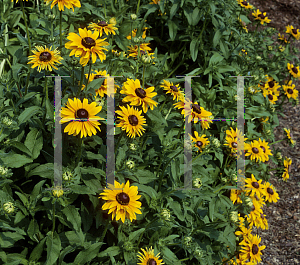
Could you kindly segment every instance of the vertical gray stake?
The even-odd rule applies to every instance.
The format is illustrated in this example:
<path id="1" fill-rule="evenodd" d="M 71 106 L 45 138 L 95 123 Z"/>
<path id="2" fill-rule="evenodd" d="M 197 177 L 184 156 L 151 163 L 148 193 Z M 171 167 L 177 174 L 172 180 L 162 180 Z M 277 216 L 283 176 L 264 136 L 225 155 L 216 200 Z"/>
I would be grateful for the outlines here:
<path id="1" fill-rule="evenodd" d="M 106 174 L 106 186 L 107 188 L 109 183 L 110 184 L 114 185 L 115 162 L 114 138 L 114 118 L 115 114 L 114 95 L 114 77 L 107 77 L 107 142 L 107 153 Z"/>
<path id="2" fill-rule="evenodd" d="M 62 186 L 62 141 L 61 126 L 60 122 L 61 118 L 60 114 L 61 106 L 61 77 L 59 76 L 55 76 L 55 98 L 54 102 L 55 106 L 55 123 L 54 144 L 54 187 L 58 186 Z"/>
<path id="3" fill-rule="evenodd" d="M 184 145 L 184 186 L 183 190 L 193 190 L 192 185 L 192 140 L 190 139 L 191 131 L 191 121 L 190 123 L 188 122 L 189 116 L 188 114 L 185 118 L 185 124 Z M 185 77 L 185 102 L 191 102 L 192 100 L 191 85 L 191 78 L 194 77 L 200 77 L 198 76 L 175 76 L 178 77 Z M 184 109 L 186 114 L 187 113 L 191 113 L 192 108 L 191 104 L 185 104 Z M 183 189 L 175 189 L 177 190 L 181 190 Z"/>

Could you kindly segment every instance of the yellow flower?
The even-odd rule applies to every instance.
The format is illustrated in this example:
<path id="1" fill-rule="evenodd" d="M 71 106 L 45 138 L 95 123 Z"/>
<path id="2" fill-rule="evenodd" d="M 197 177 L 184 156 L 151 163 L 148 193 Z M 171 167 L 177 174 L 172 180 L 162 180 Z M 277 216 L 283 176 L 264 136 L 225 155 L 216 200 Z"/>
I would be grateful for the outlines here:
<path id="1" fill-rule="evenodd" d="M 108 50 L 101 46 L 108 46 L 110 43 L 103 41 L 106 39 L 97 39 L 99 35 L 99 31 L 96 31 L 93 33 L 85 28 L 83 29 L 79 28 L 79 36 L 72 32 L 68 34 L 70 35 L 66 38 L 70 40 L 66 45 L 65 43 L 65 47 L 72 50 L 69 56 L 75 55 L 75 57 L 81 57 L 80 62 L 84 67 L 89 61 L 91 57 L 93 63 L 95 63 L 98 55 L 101 61 L 101 62 L 106 59 L 106 55 L 104 54 L 103 50 Z"/>
<path id="2" fill-rule="evenodd" d="M 63 191 L 62 186 L 55 186 L 53 190 L 52 189 L 53 196 L 58 198 L 62 196 L 63 195 Z"/>
<path id="3" fill-rule="evenodd" d="M 269 203 L 276 202 L 280 199 L 278 193 L 277 193 L 275 188 L 268 182 L 267 181 L 264 185 L 264 191 L 266 199 L 264 200 L 271 202 Z"/>
<path id="4" fill-rule="evenodd" d="M 37 51 L 33 50 L 31 51 L 35 54 L 28 57 L 31 61 L 30 61 L 26 64 L 33 64 L 31 68 L 34 68 L 38 66 L 38 70 L 40 73 L 40 71 L 45 69 L 51 71 L 52 71 L 52 67 L 57 70 L 58 68 L 55 67 L 55 63 L 61 64 L 60 60 L 64 60 L 63 59 L 60 55 L 60 51 L 57 50 L 57 47 L 53 52 L 52 49 L 52 45 L 49 50 L 49 48 L 44 48 L 40 46 L 36 46 Z"/>
<path id="5" fill-rule="evenodd" d="M 254 197 L 256 194 L 259 199 L 264 192 L 262 188 L 262 183 L 261 185 L 262 180 L 257 181 L 253 174 L 251 174 L 251 178 L 245 178 L 245 187 L 247 195 L 251 196 L 249 197 Z"/>
<path id="6" fill-rule="evenodd" d="M 282 40 L 286 43 L 290 43 L 291 42 L 286 39 L 288 38 L 285 38 L 284 34 L 280 35 L 282 34 L 278 33 L 278 39 L 281 40 Z"/>
<path id="7" fill-rule="evenodd" d="M 259 10 L 258 8 L 256 12 L 255 10 L 252 14 L 255 18 L 256 20 L 260 20 L 261 25 L 265 24 L 264 23 L 264 22 L 269 23 L 270 23 L 271 20 L 266 16 L 266 12 L 263 13 L 259 11 Z"/>
<path id="8" fill-rule="evenodd" d="M 267 97 L 269 101 L 271 104 L 275 104 L 278 99 L 278 97 L 271 91 L 267 91 Z"/>
<path id="9" fill-rule="evenodd" d="M 290 141 L 291 144 L 294 145 L 297 143 L 292 139 L 292 132 L 291 134 L 290 129 L 284 128 L 284 130 L 287 136 Z"/>
<path id="10" fill-rule="evenodd" d="M 241 7 L 243 7 L 247 9 L 251 9 L 254 7 L 247 2 L 248 1 L 242 0 L 237 0 Z"/>
<path id="11" fill-rule="evenodd" d="M 155 53 L 150 53 L 151 49 L 152 48 L 148 47 L 149 43 L 143 43 L 145 44 L 140 44 L 140 56 L 145 55 L 151 56 L 152 59 L 156 58 L 152 55 Z M 137 58 L 138 56 L 138 46 L 136 45 L 134 46 L 126 46 L 129 48 L 128 53 L 128 58 L 131 57 Z"/>
<path id="12" fill-rule="evenodd" d="M 283 85 L 283 89 L 285 92 L 285 93 L 289 99 L 292 98 L 296 100 L 298 97 L 298 91 L 299 90 L 295 89 L 295 84 L 292 85 L 292 80 L 290 80 L 287 85 Z"/>
<path id="13" fill-rule="evenodd" d="M 291 25 L 287 26 L 286 27 L 286 33 L 290 34 L 295 38 L 298 40 L 299 40 L 300 36 L 300 34 L 299 29 L 293 29 L 295 28 Z"/>
<path id="14" fill-rule="evenodd" d="M 133 39 L 136 35 L 137 31 L 137 29 L 135 29 L 131 31 L 133 32 L 126 37 L 128 40 L 131 40 L 131 36 Z M 144 27 L 143 30 L 142 38 L 145 39 L 146 37 L 146 32 L 148 28 L 149 27 Z"/>
<path id="15" fill-rule="evenodd" d="M 289 174 L 288 170 L 285 169 L 283 174 L 282 175 L 283 180 L 286 181 L 287 181 L 288 178 L 289 180 Z"/>
<path id="16" fill-rule="evenodd" d="M 115 30 L 117 30 L 117 29 L 113 24 L 109 24 L 105 22 L 107 21 L 99 21 L 98 19 L 98 23 L 91 23 L 89 26 L 92 30 L 99 31 L 100 37 L 102 37 L 103 33 L 103 32 L 107 35 L 111 34 L 116 35 Z"/>
<path id="17" fill-rule="evenodd" d="M 47 5 L 52 1 L 51 8 L 51 10 L 54 6 L 54 5 L 58 4 L 58 7 L 60 11 L 64 11 L 64 7 L 69 8 L 67 9 L 72 9 L 74 13 L 74 7 L 81 7 L 81 4 L 79 0 L 43 0 L 45 1 Z"/>
<path id="18" fill-rule="evenodd" d="M 263 142 L 259 137 L 258 143 L 259 141 L 260 147 L 263 151 L 262 162 L 269 161 L 269 155 L 273 156 L 272 152 L 271 154 L 270 146 L 269 148 L 267 141 L 266 143 L 264 139 Z"/>
<path id="19" fill-rule="evenodd" d="M 249 259 L 249 260 L 255 264 L 259 263 L 261 260 L 261 251 L 267 247 L 263 245 L 263 246 L 260 247 L 259 244 L 261 242 L 261 238 L 257 235 L 254 236 L 250 234 L 248 238 L 240 243 L 238 244 L 241 245 L 242 245 L 242 249 L 240 250 L 241 254 L 241 258 L 245 261 Z"/>
<path id="20" fill-rule="evenodd" d="M 287 157 L 285 157 L 284 161 L 284 165 L 285 169 L 289 172 L 291 171 L 291 168 L 290 167 L 292 163 L 292 159 Z"/>
<path id="21" fill-rule="evenodd" d="M 174 83 L 167 81 L 169 80 L 163 80 L 160 86 L 161 87 L 165 89 L 163 90 L 167 90 L 166 94 L 170 93 L 173 97 L 173 100 L 177 99 L 175 100 L 179 101 L 184 95 L 185 94 L 181 91 L 180 90 L 179 84 L 175 85 L 172 84 Z"/>
<path id="22" fill-rule="evenodd" d="M 235 189 L 231 189 L 230 196 L 230 198 L 234 205 L 235 202 L 240 203 L 242 203 L 242 201 L 239 195 L 241 195 L 242 191 L 242 190 Z"/>
<path id="23" fill-rule="evenodd" d="M 108 184 L 109 188 L 105 188 L 103 193 L 101 193 L 99 198 L 108 201 L 102 206 L 102 210 L 109 210 L 108 214 L 112 213 L 112 221 L 116 215 L 116 220 L 117 222 L 120 218 L 124 224 L 126 218 L 130 219 L 131 223 L 136 217 L 136 213 L 141 214 L 143 213 L 139 209 L 141 206 L 141 202 L 137 201 L 142 195 L 138 195 L 138 186 L 130 186 L 129 180 L 125 183 L 121 184 L 114 180 L 114 185 Z"/>
<path id="24" fill-rule="evenodd" d="M 205 138 L 206 136 L 204 133 L 200 138 L 197 131 L 195 131 L 194 134 L 195 134 L 195 138 L 190 135 L 191 140 L 196 143 L 195 146 L 196 147 L 199 149 L 198 152 L 202 152 L 204 148 L 208 145 L 209 145 L 210 142 Z"/>
<path id="25" fill-rule="evenodd" d="M 151 264 L 160 265 L 166 264 L 162 262 L 164 260 L 159 260 L 159 253 L 156 255 L 154 255 L 154 251 L 151 245 L 150 249 L 145 248 L 147 249 L 146 250 L 142 249 L 143 253 L 139 252 L 138 255 L 138 259 L 142 262 L 136 264 L 140 265 L 153 265 Z"/>
<path id="26" fill-rule="evenodd" d="M 252 160 L 255 160 L 255 158 L 257 163 L 259 159 L 261 161 L 263 158 L 263 151 L 260 147 L 259 142 L 256 140 L 254 140 L 254 141 L 249 144 L 250 143 L 245 143 L 245 151 L 248 151 L 245 154 L 245 156 L 250 156 L 251 161 Z"/>
<path id="27" fill-rule="evenodd" d="M 292 64 L 287 63 L 287 67 L 289 71 L 289 72 L 293 77 L 298 78 L 300 79 L 300 73 L 299 66 L 297 67 Z"/>

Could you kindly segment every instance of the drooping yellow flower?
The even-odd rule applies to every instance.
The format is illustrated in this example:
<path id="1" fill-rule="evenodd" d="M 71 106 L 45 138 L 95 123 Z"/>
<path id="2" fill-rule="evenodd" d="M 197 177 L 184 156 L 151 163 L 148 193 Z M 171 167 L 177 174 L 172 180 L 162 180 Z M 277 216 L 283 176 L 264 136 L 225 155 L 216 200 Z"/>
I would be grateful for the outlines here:
<path id="1" fill-rule="evenodd" d="M 130 186 L 129 179 L 125 184 L 123 183 L 121 184 L 115 180 L 114 185 L 108 184 L 110 188 L 105 188 L 103 193 L 101 193 L 99 198 L 108 201 L 102 206 L 102 210 L 109 210 L 108 214 L 112 213 L 112 221 L 116 215 L 116 220 L 117 222 L 120 218 L 123 223 L 125 222 L 125 217 L 132 222 L 136 217 L 136 213 L 141 214 L 143 213 L 139 210 L 142 204 L 137 200 L 142 196 L 138 194 L 138 186 Z"/>
<path id="2" fill-rule="evenodd" d="M 291 42 L 286 39 L 288 38 L 285 38 L 284 34 L 280 35 L 282 34 L 278 33 L 278 39 L 284 41 L 285 43 L 289 43 Z"/>
<path id="3" fill-rule="evenodd" d="M 240 19 L 239 20 L 239 21 L 243 29 L 248 33 L 248 31 L 246 23 Z"/>
<path id="4" fill-rule="evenodd" d="M 291 134 L 290 129 L 284 128 L 284 130 L 291 144 L 294 145 L 296 144 L 296 140 L 295 142 L 292 138 L 292 132 Z"/>
<path id="5" fill-rule="evenodd" d="M 148 47 L 149 43 L 143 43 L 145 44 L 140 44 L 140 56 L 145 55 L 151 56 L 152 59 L 156 58 L 154 56 L 153 57 L 154 53 L 150 53 L 151 49 L 152 48 Z M 128 51 L 128 58 L 131 57 L 137 58 L 138 56 L 138 46 L 136 45 L 134 46 L 128 46 L 129 50 Z"/>
<path id="6" fill-rule="evenodd" d="M 264 196 L 264 192 L 262 188 L 264 186 L 261 184 L 262 180 L 257 181 L 254 175 L 252 174 L 251 173 L 251 178 L 245 178 L 245 186 L 247 194 L 248 195 L 251 197 L 252 197 L 256 194 L 259 199 L 263 194 Z"/>
<path id="7" fill-rule="evenodd" d="M 49 48 L 38 46 L 34 47 L 38 50 L 32 50 L 32 51 L 34 55 L 32 55 L 27 58 L 31 60 L 26 64 L 33 64 L 32 68 L 38 67 L 38 71 L 40 72 L 40 71 L 45 69 L 51 71 L 52 71 L 52 67 L 57 70 L 58 68 L 54 67 L 56 63 L 61 64 L 60 60 L 64 60 L 63 59 L 60 55 L 60 51 L 57 50 L 57 47 L 53 52 L 52 49 L 52 45 L 49 50 Z"/>
<path id="8" fill-rule="evenodd" d="M 287 27 L 286 25 L 286 33 L 290 34 L 295 38 L 296 38 L 298 41 L 300 37 L 300 33 L 299 29 L 295 29 L 292 25 L 288 25 Z"/>
<path id="9" fill-rule="evenodd" d="M 58 7 L 60 11 L 64 11 L 64 7 L 69 8 L 67 9 L 72 9 L 74 13 L 74 7 L 81 7 L 81 4 L 79 0 L 43 0 L 45 1 L 47 5 L 51 3 L 49 2 L 52 2 L 51 6 L 51 10 L 54 6 L 54 5 L 58 4 Z"/>
<path id="10" fill-rule="evenodd" d="M 108 50 L 101 46 L 108 46 L 110 43 L 103 41 L 106 39 L 97 39 L 99 35 L 98 30 L 93 33 L 85 28 L 83 29 L 79 28 L 79 36 L 75 33 L 71 32 L 67 38 L 71 41 L 65 44 L 65 47 L 72 50 L 69 56 L 75 55 L 75 57 L 81 57 L 80 62 L 84 67 L 89 61 L 91 57 L 93 63 L 95 63 L 98 55 L 101 61 L 101 62 L 107 58 L 103 50 Z"/>
<path id="11" fill-rule="evenodd" d="M 266 16 L 266 12 L 263 13 L 258 10 L 260 9 L 257 9 L 257 10 L 252 13 L 252 14 L 255 18 L 255 19 L 260 21 L 261 25 L 263 25 L 265 23 L 270 23 L 271 20 Z"/>
<path id="12" fill-rule="evenodd" d="M 91 23 L 89 26 L 92 30 L 99 31 L 100 37 L 102 37 L 103 33 L 103 32 L 107 35 L 111 34 L 116 35 L 115 30 L 117 30 L 117 27 L 113 27 L 115 26 L 113 24 L 109 24 L 105 21 L 99 21 L 98 19 L 98 23 Z"/>

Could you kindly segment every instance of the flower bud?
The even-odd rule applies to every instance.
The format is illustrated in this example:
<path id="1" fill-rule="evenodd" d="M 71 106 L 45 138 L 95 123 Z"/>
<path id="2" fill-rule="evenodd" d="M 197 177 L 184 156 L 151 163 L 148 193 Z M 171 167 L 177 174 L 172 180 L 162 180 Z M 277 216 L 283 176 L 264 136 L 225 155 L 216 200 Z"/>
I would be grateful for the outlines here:
<path id="1" fill-rule="evenodd" d="M 239 221 L 238 216 L 238 212 L 236 211 L 231 211 L 230 214 L 230 220 L 235 223 L 237 223 Z"/>
<path id="2" fill-rule="evenodd" d="M 116 19 L 117 18 L 114 17 L 110 18 L 109 23 L 109 24 L 113 24 L 114 27 L 117 23 Z"/>
<path id="3" fill-rule="evenodd" d="M 136 151 L 137 149 L 137 148 L 136 144 L 132 143 L 129 144 L 129 149 L 133 151 Z"/>
<path id="4" fill-rule="evenodd" d="M 204 254 L 203 250 L 199 247 L 197 246 L 195 249 L 193 254 L 198 258 L 202 258 L 204 255 Z"/>
<path id="5" fill-rule="evenodd" d="M 202 184 L 202 182 L 201 178 L 195 178 L 197 179 L 193 180 L 193 183 L 196 188 L 201 188 Z"/>
<path id="6" fill-rule="evenodd" d="M 273 47 L 271 46 L 269 46 L 267 47 L 269 51 L 272 51 L 273 49 Z"/>
<path id="7" fill-rule="evenodd" d="M 164 208 L 164 209 L 161 210 L 160 215 L 161 216 L 163 220 L 168 221 L 170 221 L 171 215 L 169 210 Z"/>
<path id="8" fill-rule="evenodd" d="M 78 60 L 74 58 L 72 58 L 71 61 L 71 65 L 74 66 L 78 65 Z"/>
<path id="9" fill-rule="evenodd" d="M 126 162 L 126 166 L 130 169 L 133 169 L 135 166 L 135 162 L 131 160 L 129 160 Z"/>
<path id="10" fill-rule="evenodd" d="M 125 241 L 123 245 L 123 247 L 125 251 L 130 252 L 134 250 L 134 248 L 133 244 L 129 241 Z"/>
<path id="11" fill-rule="evenodd" d="M 151 62 L 151 57 L 148 55 L 144 55 L 141 57 L 141 61 L 145 64 L 150 64 Z"/>
<path id="12" fill-rule="evenodd" d="M 133 21 L 135 21 L 137 19 L 137 15 L 135 14 L 131 14 L 130 16 Z"/>
<path id="13" fill-rule="evenodd" d="M 277 152 L 276 155 L 277 159 L 280 160 L 282 159 L 282 155 L 281 152 Z"/>
<path id="14" fill-rule="evenodd" d="M 219 148 L 221 144 L 219 140 L 216 138 L 214 138 L 212 142 L 213 146 L 216 146 L 214 147 Z"/>
<path id="15" fill-rule="evenodd" d="M 232 180 L 235 181 L 237 181 L 237 174 L 233 174 L 232 176 Z"/>
<path id="16" fill-rule="evenodd" d="M 52 189 L 53 196 L 58 198 L 62 196 L 63 194 L 62 186 L 55 186 L 53 190 Z"/>
<path id="17" fill-rule="evenodd" d="M 142 38 L 141 40 L 141 37 L 134 37 L 133 40 L 133 42 L 137 44 L 141 42 Z"/>
<path id="18" fill-rule="evenodd" d="M 246 197 L 245 200 L 246 205 L 251 208 L 253 205 L 252 199 L 250 197 Z"/>
<path id="19" fill-rule="evenodd" d="M 15 208 L 12 202 L 7 202 L 3 204 L 3 208 L 6 213 L 9 214 L 13 213 Z"/>
<path id="20" fill-rule="evenodd" d="M 251 85 L 248 89 L 248 91 L 252 94 L 256 93 L 255 92 L 255 90 Z"/>
<path id="21" fill-rule="evenodd" d="M 6 126 L 10 126 L 12 124 L 12 120 L 7 117 L 3 117 L 2 120 L 2 124 Z"/>
<path id="22" fill-rule="evenodd" d="M 192 241 L 192 237 L 188 236 L 185 236 L 183 242 L 184 240 L 184 245 L 189 248 L 190 246 L 191 248 L 192 243 L 191 245 Z"/>
<path id="23" fill-rule="evenodd" d="M 254 38 L 250 38 L 250 42 L 253 43 L 255 42 Z"/>
<path id="24" fill-rule="evenodd" d="M 7 174 L 8 173 L 8 169 L 2 166 L 0 166 L 0 175 L 2 175 L 2 176 Z"/>
<path id="25" fill-rule="evenodd" d="M 256 56 L 256 60 L 261 61 L 262 57 L 261 59 L 261 56 Z"/>
<path id="26" fill-rule="evenodd" d="M 49 14 L 48 17 L 49 20 L 54 20 L 56 16 L 53 14 Z"/>
<path id="27" fill-rule="evenodd" d="M 63 180 L 68 181 L 69 181 L 73 178 L 73 174 L 69 171 L 67 171 L 63 173 Z"/>
<path id="28" fill-rule="evenodd" d="M 284 48 L 281 44 L 278 49 L 279 49 L 280 52 L 283 52 L 285 50 L 285 46 Z"/>

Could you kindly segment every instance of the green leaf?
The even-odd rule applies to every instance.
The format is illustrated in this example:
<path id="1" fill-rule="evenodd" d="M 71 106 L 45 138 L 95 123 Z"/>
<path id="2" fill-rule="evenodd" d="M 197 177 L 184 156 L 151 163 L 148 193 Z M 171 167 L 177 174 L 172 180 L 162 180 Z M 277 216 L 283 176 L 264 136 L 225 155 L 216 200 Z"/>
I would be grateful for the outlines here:
<path id="1" fill-rule="evenodd" d="M 25 153 L 30 157 L 32 156 L 32 154 L 30 150 L 22 143 L 18 141 L 10 141 L 10 145 L 16 148 Z"/>
<path id="2" fill-rule="evenodd" d="M 155 174 L 150 171 L 146 170 L 140 170 L 138 169 L 137 171 L 132 174 L 135 176 L 136 176 L 140 184 L 147 184 L 151 182 L 152 181 L 157 179 L 155 175 Z"/>
<path id="3" fill-rule="evenodd" d="M 180 203 L 176 201 L 173 201 L 168 203 L 170 207 L 174 212 L 176 216 L 177 216 L 180 221 L 184 221 L 184 217 L 181 207 Z"/>
<path id="4" fill-rule="evenodd" d="M 222 73 L 230 71 L 236 71 L 236 69 L 234 67 L 230 66 L 223 65 L 217 68 L 218 72 L 218 73 Z"/>
<path id="5" fill-rule="evenodd" d="M 209 62 L 209 66 L 214 65 L 212 64 L 216 64 L 220 62 L 225 58 L 218 53 L 214 53 L 214 54 L 211 58 Z"/>
<path id="6" fill-rule="evenodd" d="M 123 162 L 126 157 L 126 153 L 125 150 L 121 147 L 119 147 L 118 150 L 115 150 L 119 152 L 118 153 L 116 160 L 116 165 L 117 167 L 121 167 L 122 165 L 122 160 Z"/>
<path id="7" fill-rule="evenodd" d="M 136 183 L 133 185 L 138 187 L 138 192 L 144 192 L 150 196 L 151 198 L 155 198 L 157 197 L 157 193 L 152 187 L 137 183 Z"/>
<path id="8" fill-rule="evenodd" d="M 191 41 L 190 46 L 190 53 L 193 61 L 195 62 L 197 58 L 199 47 L 200 40 L 199 42 L 198 38 L 195 38 Z"/>
<path id="9" fill-rule="evenodd" d="M 192 17 L 192 21 L 191 25 L 194 26 L 196 26 L 198 23 L 201 17 L 200 14 L 199 8 L 197 7 L 193 10 Z"/>
<path id="10" fill-rule="evenodd" d="M 73 263 L 76 264 L 89 264 L 91 260 L 95 258 L 99 252 L 100 248 L 104 243 L 102 242 L 98 242 L 91 245 L 91 246 L 86 249 L 81 251 L 76 257 Z"/>
<path id="11" fill-rule="evenodd" d="M 30 196 L 31 201 L 34 201 L 39 194 L 41 194 L 41 189 L 44 184 L 46 181 L 47 180 L 42 180 L 36 184 L 33 189 Z"/>
<path id="12" fill-rule="evenodd" d="M 14 168 L 18 168 L 23 166 L 28 163 L 32 163 L 33 161 L 33 160 L 25 156 L 17 154 L 6 153 L 2 153 L 1 155 L 0 153 L 0 159 L 7 167 Z"/>
<path id="13" fill-rule="evenodd" d="M 38 94 L 35 92 L 31 92 L 27 94 L 18 101 L 15 105 L 16 108 L 21 104 L 36 96 Z"/>
<path id="14" fill-rule="evenodd" d="M 214 36 L 213 41 L 213 47 L 215 48 L 217 46 L 222 35 L 220 31 L 221 30 L 217 30 Z"/>
<path id="15" fill-rule="evenodd" d="M 103 251 L 98 254 L 98 257 L 108 257 L 109 255 L 114 256 L 115 256 L 121 253 L 121 250 L 119 246 L 114 246 L 110 247 Z"/>
<path id="16" fill-rule="evenodd" d="M 79 230 L 81 227 L 81 218 L 78 212 L 78 209 L 73 205 L 69 205 L 69 206 L 63 209 L 62 212 L 64 213 L 67 218 L 67 219 L 73 226 L 76 231 L 80 231 Z"/>
<path id="17" fill-rule="evenodd" d="M 208 2 L 211 8 L 212 14 L 213 17 L 215 14 L 216 6 L 213 4 L 215 3 L 213 3 L 210 1 Z"/>
<path id="18" fill-rule="evenodd" d="M 39 226 L 35 219 L 32 219 L 30 222 L 27 232 L 28 236 L 34 241 L 36 241 L 36 239 L 34 237 L 35 234 L 39 233 Z"/>
<path id="19" fill-rule="evenodd" d="M 24 143 L 25 143 L 26 147 L 32 152 L 32 159 L 36 159 L 38 157 L 43 146 L 43 139 L 41 131 L 35 128 L 33 128 L 28 134 Z"/>
<path id="20" fill-rule="evenodd" d="M 138 230 L 130 233 L 129 237 L 129 241 L 133 241 L 132 242 L 137 240 L 139 238 L 140 234 L 142 234 L 145 230 L 145 228 L 142 228 Z"/>
<path id="21" fill-rule="evenodd" d="M 49 97 L 46 101 L 46 108 L 47 118 L 48 118 L 52 121 L 54 121 L 54 105 L 52 104 L 51 103 L 49 99 Z"/>
<path id="22" fill-rule="evenodd" d="M 30 255 L 29 260 L 30 262 L 37 261 L 41 258 L 43 252 L 44 246 L 46 240 L 46 236 L 45 238 L 43 238 L 33 250 Z"/>
<path id="23" fill-rule="evenodd" d="M 143 22 L 144 21 L 145 21 L 149 14 L 153 13 L 154 12 L 158 9 L 159 6 L 157 5 L 151 5 L 150 9 L 148 4 L 148 6 L 146 7 L 144 7 L 148 9 L 145 15 L 144 16 Z"/>
<path id="24" fill-rule="evenodd" d="M 35 175 L 42 176 L 40 177 L 46 178 L 53 179 L 54 173 L 54 167 L 53 163 L 47 163 L 36 167 L 28 173 L 27 177 L 29 177 Z"/>
<path id="25" fill-rule="evenodd" d="M 180 265 L 181 263 L 178 259 L 176 255 L 168 248 L 167 247 L 163 247 L 161 252 L 162 252 L 164 262 L 165 261 L 171 263 L 174 265 Z"/>
<path id="26" fill-rule="evenodd" d="M 171 8 L 170 11 L 170 19 L 174 18 L 173 17 L 176 13 L 179 7 L 179 3 L 177 0 L 177 3 L 174 3 Z"/>
<path id="27" fill-rule="evenodd" d="M 14 246 L 16 241 L 23 239 L 25 238 L 20 234 L 17 232 L 0 232 L 0 247 L 3 248 L 9 248 Z"/>
<path id="28" fill-rule="evenodd" d="M 53 234 L 50 230 L 47 234 L 46 244 L 47 246 L 47 259 L 45 265 L 51 265 L 55 264 L 60 254 L 61 247 L 61 243 L 59 235 L 55 232 Z"/>
<path id="29" fill-rule="evenodd" d="M 172 41 L 174 41 L 177 34 L 177 31 L 178 27 L 174 21 L 170 20 L 168 20 L 169 35 Z"/>
<path id="30" fill-rule="evenodd" d="M 38 106 L 32 106 L 27 108 L 20 114 L 19 118 L 18 116 L 19 124 L 25 123 L 27 121 L 34 115 L 40 112 L 42 112 L 41 108 Z"/>
<path id="31" fill-rule="evenodd" d="M 215 152 L 215 155 L 219 160 L 221 164 L 221 168 L 222 167 L 224 154 L 219 152 Z"/>
<path id="32" fill-rule="evenodd" d="M 215 200 L 217 199 L 213 198 L 212 199 L 209 203 L 209 217 L 213 223 L 214 219 L 215 203 Z"/>

